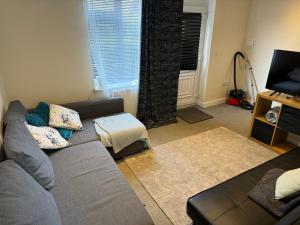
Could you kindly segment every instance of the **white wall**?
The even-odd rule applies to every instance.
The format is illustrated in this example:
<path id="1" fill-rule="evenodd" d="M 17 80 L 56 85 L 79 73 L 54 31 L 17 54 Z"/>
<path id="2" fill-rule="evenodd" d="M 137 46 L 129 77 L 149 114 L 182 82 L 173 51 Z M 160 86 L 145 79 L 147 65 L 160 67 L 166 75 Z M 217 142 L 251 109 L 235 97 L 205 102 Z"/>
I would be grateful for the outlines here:
<path id="1" fill-rule="evenodd" d="M 254 41 L 254 46 L 252 47 L 246 46 L 247 53 L 249 58 L 252 63 L 253 69 L 258 85 L 260 91 L 264 90 L 269 71 L 274 49 L 280 49 L 296 51 L 300 51 L 300 0 L 253 0 L 247 34 L 246 43 Z"/>
<path id="2" fill-rule="evenodd" d="M 213 29 L 209 63 L 207 75 L 203 74 L 200 76 L 207 76 L 207 81 L 206 85 L 200 83 L 200 93 L 205 88 L 205 93 L 200 94 L 199 105 L 205 107 L 225 102 L 227 87 L 222 84 L 228 80 L 229 76 L 232 76 L 232 59 L 235 52 L 243 50 L 247 27 L 251 0 L 217 0 L 216 2 L 215 15 L 213 23 Z M 203 77 L 200 79 L 205 82 Z"/>
<path id="3" fill-rule="evenodd" d="M 15 0 L 1 0 L 0 15 L 0 66 L 7 93 L 7 100 L 20 99 L 28 107 L 33 107 L 38 101 L 43 100 L 48 102 L 59 103 L 86 99 L 91 95 L 93 90 L 91 70 L 89 64 L 88 46 L 86 43 L 86 36 L 84 12 L 82 5 L 82 0 L 30 0 L 25 1 Z"/>

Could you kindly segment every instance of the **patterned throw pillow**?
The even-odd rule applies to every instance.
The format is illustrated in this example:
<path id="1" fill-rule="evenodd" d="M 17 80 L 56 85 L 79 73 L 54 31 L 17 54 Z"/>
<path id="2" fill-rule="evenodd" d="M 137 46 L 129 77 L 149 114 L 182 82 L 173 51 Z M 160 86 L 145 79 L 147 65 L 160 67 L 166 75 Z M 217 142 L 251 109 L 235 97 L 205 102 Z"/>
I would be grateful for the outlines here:
<path id="1" fill-rule="evenodd" d="M 75 130 L 81 130 L 83 129 L 78 112 L 58 105 L 52 104 L 50 104 L 50 112 L 49 125 L 53 127 L 62 128 L 67 128 Z"/>
<path id="2" fill-rule="evenodd" d="M 49 106 L 47 103 L 43 102 L 39 102 L 39 103 L 35 109 L 31 112 L 27 114 L 25 118 L 26 118 L 27 123 L 33 126 L 41 127 L 42 126 L 48 126 L 49 122 L 49 117 L 50 111 Z M 57 128 L 58 131 L 62 137 L 68 140 L 69 139 L 72 137 L 73 130 L 72 129 L 62 128 Z"/>
<path id="3" fill-rule="evenodd" d="M 27 127 L 33 137 L 38 143 L 40 148 L 43 149 L 58 149 L 67 147 L 71 145 L 71 144 L 62 137 L 57 130 L 51 127 L 37 127 L 26 124 Z"/>

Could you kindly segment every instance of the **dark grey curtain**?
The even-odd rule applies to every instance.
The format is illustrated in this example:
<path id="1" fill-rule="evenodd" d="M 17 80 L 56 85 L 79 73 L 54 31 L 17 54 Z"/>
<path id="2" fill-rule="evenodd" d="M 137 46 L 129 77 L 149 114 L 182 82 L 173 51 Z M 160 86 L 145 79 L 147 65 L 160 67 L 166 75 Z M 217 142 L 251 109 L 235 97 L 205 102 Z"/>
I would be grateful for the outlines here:
<path id="1" fill-rule="evenodd" d="M 180 70 L 181 40 L 181 24 L 183 12 L 183 0 L 143 0 L 142 8 L 142 32 L 141 55 L 140 78 L 139 100 L 137 117 L 145 124 L 147 128 L 156 127 L 176 122 L 176 111 L 178 87 L 178 82 Z"/>

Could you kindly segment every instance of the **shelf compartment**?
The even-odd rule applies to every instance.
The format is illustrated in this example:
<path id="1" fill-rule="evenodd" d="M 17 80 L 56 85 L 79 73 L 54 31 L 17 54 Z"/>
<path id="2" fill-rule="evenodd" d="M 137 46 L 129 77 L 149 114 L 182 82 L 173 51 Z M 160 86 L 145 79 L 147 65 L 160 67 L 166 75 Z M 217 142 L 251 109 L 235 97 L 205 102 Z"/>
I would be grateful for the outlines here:
<path id="1" fill-rule="evenodd" d="M 260 116 L 255 116 L 255 119 L 268 124 L 272 126 L 273 126 L 277 125 L 268 121 L 267 120 L 264 115 L 258 115 Z"/>
<path id="2" fill-rule="evenodd" d="M 288 131 L 287 133 L 285 130 L 278 128 L 275 131 L 272 141 L 271 148 L 275 151 L 281 154 L 282 154 L 293 149 L 297 147 L 297 146 L 291 143 L 287 142 Z"/>
<path id="3" fill-rule="evenodd" d="M 255 119 L 253 125 L 251 135 L 251 137 L 267 145 L 271 145 L 274 131 L 275 127 L 274 126 L 264 122 Z"/>
<path id="4" fill-rule="evenodd" d="M 257 101 L 255 110 L 254 114 L 255 118 L 257 115 L 258 117 L 263 116 L 271 109 L 272 103 L 274 101 L 263 98 L 258 98 Z"/>
<path id="5" fill-rule="evenodd" d="M 287 138 L 288 132 L 285 131 L 279 128 L 277 128 L 274 133 L 272 140 L 271 147 L 276 146 L 281 143 L 285 143 Z"/>

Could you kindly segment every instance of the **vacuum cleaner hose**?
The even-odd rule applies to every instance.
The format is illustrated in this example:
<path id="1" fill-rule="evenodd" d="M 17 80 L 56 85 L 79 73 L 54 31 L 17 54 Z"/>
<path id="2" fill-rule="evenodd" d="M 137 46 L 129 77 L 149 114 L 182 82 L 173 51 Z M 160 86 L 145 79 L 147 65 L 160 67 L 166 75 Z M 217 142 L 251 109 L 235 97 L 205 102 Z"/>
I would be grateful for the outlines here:
<path id="1" fill-rule="evenodd" d="M 235 91 L 237 91 L 237 87 L 236 76 L 236 64 L 237 56 L 240 55 L 244 60 L 245 58 L 245 57 L 243 53 L 241 52 L 236 52 L 234 56 L 234 85 Z"/>

